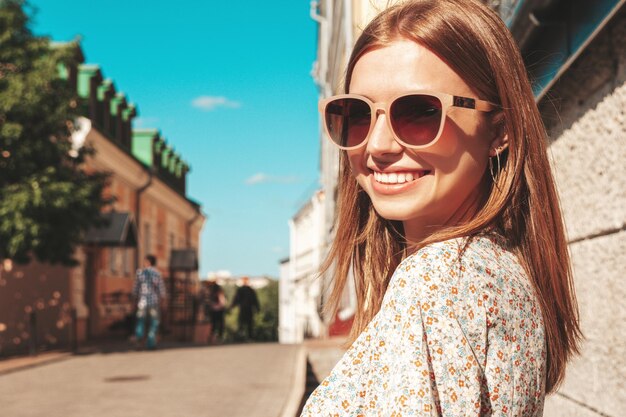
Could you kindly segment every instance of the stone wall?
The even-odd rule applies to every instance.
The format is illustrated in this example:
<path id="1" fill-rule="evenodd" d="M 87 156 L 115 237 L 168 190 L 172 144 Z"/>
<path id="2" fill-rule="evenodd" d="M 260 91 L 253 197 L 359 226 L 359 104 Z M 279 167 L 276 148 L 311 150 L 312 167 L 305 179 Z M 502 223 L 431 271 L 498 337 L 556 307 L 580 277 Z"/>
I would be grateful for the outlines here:
<path id="1" fill-rule="evenodd" d="M 564 383 L 556 394 L 546 398 L 545 417 L 573 417 L 622 416 L 626 407 L 626 391 L 623 385 L 626 381 L 626 287 L 623 282 L 626 268 L 626 93 L 626 7 L 620 12 L 587 48 L 542 101 L 540 106 L 550 138 L 550 151 L 568 233 L 576 288 L 585 340 L 582 345 L 582 354 L 569 365 Z"/>

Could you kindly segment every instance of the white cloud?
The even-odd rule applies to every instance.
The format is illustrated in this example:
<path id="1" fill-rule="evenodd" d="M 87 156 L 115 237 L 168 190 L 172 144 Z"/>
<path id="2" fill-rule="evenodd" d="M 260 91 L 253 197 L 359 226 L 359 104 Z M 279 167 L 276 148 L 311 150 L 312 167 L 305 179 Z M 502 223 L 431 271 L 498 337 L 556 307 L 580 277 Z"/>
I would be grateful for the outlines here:
<path id="1" fill-rule="evenodd" d="M 246 184 L 251 185 L 267 182 L 269 178 L 269 176 L 263 173 L 258 173 L 253 175 L 247 179 L 245 181 Z"/>
<path id="2" fill-rule="evenodd" d="M 213 111 L 218 107 L 237 108 L 242 107 L 240 103 L 236 101 L 230 100 L 228 98 L 221 96 L 200 96 L 192 100 L 192 106 L 205 111 Z"/>
<path id="3" fill-rule="evenodd" d="M 246 185 L 253 185 L 265 183 L 278 183 L 285 184 L 296 183 L 300 181 L 298 177 L 294 176 L 274 176 L 263 173 L 256 173 L 250 177 L 245 180 Z"/>

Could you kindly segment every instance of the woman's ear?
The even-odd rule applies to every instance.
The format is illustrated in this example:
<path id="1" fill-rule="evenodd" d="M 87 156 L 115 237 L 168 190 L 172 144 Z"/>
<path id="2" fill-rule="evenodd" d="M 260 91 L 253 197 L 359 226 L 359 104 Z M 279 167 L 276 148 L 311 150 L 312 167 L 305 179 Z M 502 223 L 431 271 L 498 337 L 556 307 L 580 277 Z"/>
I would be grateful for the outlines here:
<path id="1" fill-rule="evenodd" d="M 491 131 L 492 133 L 491 140 L 489 148 L 489 156 L 492 157 L 502 153 L 508 146 L 508 135 L 506 131 L 506 121 L 504 113 L 500 111 L 493 115 L 491 123 L 492 123 L 492 127 Z"/>

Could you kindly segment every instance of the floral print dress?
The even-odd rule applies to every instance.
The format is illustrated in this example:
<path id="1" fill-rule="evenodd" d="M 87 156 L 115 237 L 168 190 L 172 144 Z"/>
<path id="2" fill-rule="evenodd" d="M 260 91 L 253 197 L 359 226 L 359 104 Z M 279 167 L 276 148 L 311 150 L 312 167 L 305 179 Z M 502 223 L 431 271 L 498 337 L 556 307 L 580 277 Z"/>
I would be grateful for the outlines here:
<path id="1" fill-rule="evenodd" d="M 542 416 L 545 390 L 546 349 L 544 329 L 540 306 L 529 278 L 516 256 L 507 249 L 503 238 L 483 235 L 468 240 L 460 238 L 429 245 L 409 256 L 398 266 L 391 279 L 379 312 L 356 340 L 330 374 L 311 395 L 303 409 L 302 416 L 448 416 L 452 417 L 507 416 Z"/>

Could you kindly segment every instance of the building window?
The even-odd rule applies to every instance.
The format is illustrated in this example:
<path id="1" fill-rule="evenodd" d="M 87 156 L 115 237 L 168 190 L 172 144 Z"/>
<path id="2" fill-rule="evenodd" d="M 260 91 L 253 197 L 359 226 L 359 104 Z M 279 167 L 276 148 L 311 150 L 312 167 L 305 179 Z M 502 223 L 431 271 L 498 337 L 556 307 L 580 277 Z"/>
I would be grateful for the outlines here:
<path id="1" fill-rule="evenodd" d="M 165 235 L 164 226 L 162 222 L 157 223 L 157 227 L 156 242 L 159 253 L 164 250 L 165 239 Z"/>
<path id="2" fill-rule="evenodd" d="M 118 249 L 116 248 L 111 248 L 109 252 L 110 270 L 110 272 L 114 275 L 118 273 L 117 260 L 118 262 Z"/>
<path id="3" fill-rule="evenodd" d="M 124 275 L 127 276 L 131 273 L 130 272 L 129 253 L 131 249 L 127 248 L 123 248 L 122 251 L 122 270 Z"/>

